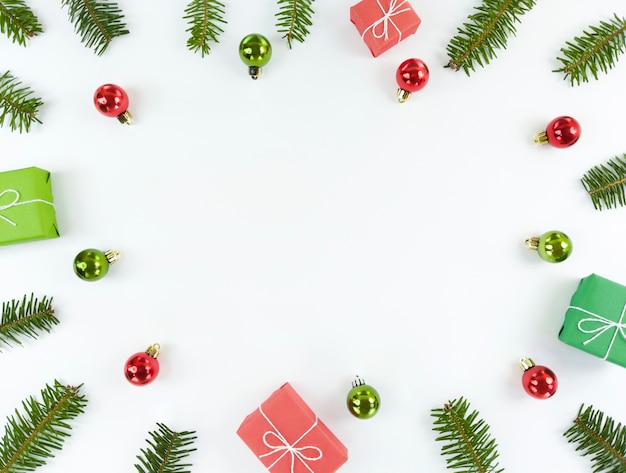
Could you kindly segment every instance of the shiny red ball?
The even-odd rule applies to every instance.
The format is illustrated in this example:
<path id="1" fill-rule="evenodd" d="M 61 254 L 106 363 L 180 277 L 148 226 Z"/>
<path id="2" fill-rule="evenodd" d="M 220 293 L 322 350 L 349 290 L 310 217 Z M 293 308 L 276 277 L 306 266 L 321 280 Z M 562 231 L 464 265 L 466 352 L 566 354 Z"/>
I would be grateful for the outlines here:
<path id="1" fill-rule="evenodd" d="M 134 385 L 146 385 L 152 382 L 157 376 L 159 372 L 159 361 L 153 357 L 144 352 L 140 352 L 131 356 L 126 362 L 124 372 L 127 379 Z"/>
<path id="2" fill-rule="evenodd" d="M 128 111 L 129 101 L 127 93 L 120 86 L 113 84 L 106 84 L 99 87 L 94 94 L 94 103 L 99 112 L 108 117 L 117 117 Z"/>
<path id="3" fill-rule="evenodd" d="M 558 384 L 557 378 L 554 372 L 545 366 L 535 365 L 523 372 L 522 379 L 522 383 L 525 390 L 529 395 L 538 399 L 546 399 L 555 394 Z"/>
<path id="4" fill-rule="evenodd" d="M 418 91 L 425 87 L 429 79 L 429 71 L 427 66 L 422 60 L 414 58 L 410 58 L 401 63 L 396 72 L 396 80 L 399 88 L 408 92 L 413 93 Z"/>
<path id="5" fill-rule="evenodd" d="M 578 121 L 571 117 L 567 116 L 561 116 L 550 121 L 545 131 L 549 144 L 558 148 L 566 148 L 576 143 L 581 135 L 581 127 Z"/>

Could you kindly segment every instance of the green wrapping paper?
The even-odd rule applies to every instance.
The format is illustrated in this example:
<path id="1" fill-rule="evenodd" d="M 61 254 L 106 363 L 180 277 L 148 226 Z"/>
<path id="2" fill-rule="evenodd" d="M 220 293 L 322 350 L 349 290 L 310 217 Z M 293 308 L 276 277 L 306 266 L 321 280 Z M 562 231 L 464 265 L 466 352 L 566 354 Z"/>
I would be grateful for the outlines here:
<path id="1" fill-rule="evenodd" d="M 611 362 L 626 367 L 626 287 L 597 275 L 593 274 L 581 280 L 566 312 L 564 322 L 558 337 L 563 342 Z"/>
<path id="2" fill-rule="evenodd" d="M 50 172 L 36 167 L 27 168 L 0 173 L 0 245 L 59 237 L 51 187 Z"/>

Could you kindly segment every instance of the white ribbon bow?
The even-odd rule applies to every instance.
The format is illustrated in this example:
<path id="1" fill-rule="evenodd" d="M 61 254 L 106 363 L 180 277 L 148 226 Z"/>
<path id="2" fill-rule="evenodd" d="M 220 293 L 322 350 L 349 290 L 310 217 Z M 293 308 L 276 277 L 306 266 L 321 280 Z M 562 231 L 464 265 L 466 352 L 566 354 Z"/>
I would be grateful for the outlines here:
<path id="1" fill-rule="evenodd" d="M 262 407 L 259 407 L 259 411 L 271 426 L 273 430 L 266 431 L 263 435 L 263 442 L 272 451 L 258 456 L 261 458 L 282 452 L 278 458 L 270 465 L 266 468 L 269 470 L 281 460 L 286 454 L 291 454 L 291 473 L 294 473 L 295 462 L 296 458 L 307 468 L 309 472 L 314 473 L 306 461 L 316 461 L 322 458 L 323 454 L 320 448 L 313 446 L 306 446 L 296 447 L 297 444 L 317 426 L 318 422 L 317 416 L 314 422 L 297 440 L 290 444 L 262 410 Z M 311 450 L 315 452 L 315 455 L 305 455 L 304 450 Z M 269 436 L 278 440 L 278 444 L 272 443 L 268 440 Z"/>
<path id="2" fill-rule="evenodd" d="M 380 0 L 376 0 L 378 5 L 384 15 L 366 28 L 362 34 L 362 38 L 364 38 L 369 29 L 372 31 L 372 36 L 377 39 L 383 38 L 387 42 L 389 35 L 389 24 L 391 24 L 399 34 L 398 43 L 402 40 L 402 33 L 401 31 L 392 19 L 392 17 L 411 10 L 410 5 L 402 9 L 398 9 L 404 4 L 407 3 L 407 0 L 401 0 L 398 4 L 398 0 L 390 0 L 388 11 L 383 7 Z M 378 34 L 376 28 L 382 25 L 382 30 Z"/>
<path id="3" fill-rule="evenodd" d="M 15 206 L 24 205 L 37 202 L 44 203 L 53 206 L 53 203 L 40 199 L 34 199 L 26 201 L 19 202 L 20 196 L 19 192 L 14 189 L 7 189 L 0 193 L 0 201 L 5 194 L 13 194 L 14 196 L 13 201 L 5 205 L 0 205 L 0 212 L 11 208 Z M 18 226 L 15 222 L 8 218 L 0 214 L 0 219 L 4 220 L 9 224 L 13 226 Z"/>
<path id="4" fill-rule="evenodd" d="M 626 312 L 626 303 L 623 308 L 618 321 L 616 322 L 582 308 L 574 306 L 570 306 L 569 309 L 577 310 L 592 316 L 593 317 L 582 319 L 578 322 L 578 328 L 581 332 L 594 335 L 583 343 L 583 345 L 590 343 L 610 329 L 615 328 L 615 331 L 605 354 L 603 358 L 606 360 L 608 357 L 618 333 L 620 333 L 623 339 L 626 340 L 626 332 L 623 330 L 626 328 L 626 324 L 622 322 Z M 582 324 L 592 324 L 592 328 L 584 328 Z"/>

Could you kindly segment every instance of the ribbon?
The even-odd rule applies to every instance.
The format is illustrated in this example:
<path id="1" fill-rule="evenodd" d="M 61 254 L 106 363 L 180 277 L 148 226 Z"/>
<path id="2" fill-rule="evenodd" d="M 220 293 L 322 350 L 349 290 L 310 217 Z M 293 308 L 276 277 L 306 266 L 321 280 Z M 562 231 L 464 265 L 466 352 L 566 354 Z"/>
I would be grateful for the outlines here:
<path id="1" fill-rule="evenodd" d="M 390 0 L 388 11 L 383 7 L 380 0 L 376 0 L 377 3 L 383 14 L 383 16 L 366 28 L 362 34 L 362 38 L 364 38 L 369 29 L 372 31 L 372 36 L 377 39 L 383 38 L 386 42 L 389 37 L 389 25 L 391 24 L 398 34 L 398 44 L 402 38 L 402 33 L 396 24 L 392 19 L 392 17 L 411 10 L 410 5 L 402 9 L 399 9 L 402 5 L 408 2 L 408 0 L 401 0 L 398 4 L 398 0 Z M 378 33 L 376 28 L 382 25 L 382 30 Z"/>
<path id="2" fill-rule="evenodd" d="M 321 449 L 317 447 L 308 445 L 306 446 L 296 447 L 296 445 L 318 425 L 318 418 L 316 417 L 312 425 L 296 440 L 291 445 L 263 411 L 262 407 L 258 407 L 260 412 L 274 430 L 268 430 L 263 435 L 263 443 L 272 451 L 258 456 L 261 458 L 282 452 L 276 460 L 266 468 L 269 470 L 279 462 L 284 457 L 289 453 L 291 456 L 291 473 L 294 473 L 295 462 L 296 458 L 306 467 L 309 472 L 314 473 L 310 466 L 308 465 L 307 461 L 316 461 L 322 458 L 323 454 Z M 315 455 L 308 455 L 303 452 L 306 450 L 311 450 L 315 452 Z M 275 445 L 269 439 L 271 438 L 275 439 L 279 442 Z"/>
<path id="3" fill-rule="evenodd" d="M 44 203 L 49 205 L 54 206 L 52 202 L 49 202 L 42 199 L 34 199 L 26 201 L 19 202 L 20 196 L 19 192 L 14 189 L 7 189 L 0 193 L 0 200 L 6 194 L 14 194 L 14 200 L 8 204 L 4 205 L 0 205 L 0 212 L 11 208 L 16 206 L 39 202 L 40 203 Z M 4 220 L 9 224 L 13 226 L 18 226 L 15 222 L 8 218 L 0 214 L 0 219 Z"/>
<path id="4" fill-rule="evenodd" d="M 623 321 L 626 311 L 626 303 L 623 308 L 618 321 L 616 322 L 582 308 L 574 306 L 569 306 L 569 309 L 577 310 L 592 316 L 588 318 L 581 319 L 578 323 L 578 328 L 581 332 L 594 335 L 585 341 L 583 345 L 590 343 L 610 329 L 615 328 L 615 331 L 603 359 L 607 360 L 618 333 L 619 332 L 624 340 L 626 340 L 626 332 L 624 331 L 626 325 Z M 586 323 L 587 325 L 592 324 L 590 328 L 585 328 L 582 326 Z"/>

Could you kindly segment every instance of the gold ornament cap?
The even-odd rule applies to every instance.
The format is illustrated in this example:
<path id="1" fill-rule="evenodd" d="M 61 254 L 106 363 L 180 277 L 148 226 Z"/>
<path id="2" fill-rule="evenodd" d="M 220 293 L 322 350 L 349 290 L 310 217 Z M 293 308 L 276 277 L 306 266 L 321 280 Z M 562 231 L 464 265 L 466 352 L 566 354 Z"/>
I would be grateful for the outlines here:
<path id="1" fill-rule="evenodd" d="M 145 352 L 150 356 L 156 359 L 160 354 L 160 344 L 156 343 L 151 345 L 147 348 Z"/>
<path id="2" fill-rule="evenodd" d="M 535 364 L 532 359 L 524 357 L 519 359 L 519 363 L 520 369 L 521 367 L 522 371 L 526 371 L 531 368 L 535 366 Z"/>
<path id="3" fill-rule="evenodd" d="M 105 257 L 107 260 L 109 264 L 113 264 L 117 262 L 119 260 L 120 256 L 120 255 L 119 251 L 112 250 L 108 250 L 104 252 Z"/>
<path id="4" fill-rule="evenodd" d="M 534 250 L 538 250 L 540 238 L 538 237 L 532 237 L 525 240 L 525 246 L 529 249 Z"/>
<path id="5" fill-rule="evenodd" d="M 412 93 L 408 91 L 400 88 L 398 88 L 396 95 L 399 103 L 403 103 L 407 102 L 410 98 Z"/>
<path id="6" fill-rule="evenodd" d="M 542 131 L 538 133 L 537 134 L 534 139 L 534 142 L 539 145 L 544 145 L 548 143 L 548 137 L 546 131 Z"/>
<path id="7" fill-rule="evenodd" d="M 116 117 L 120 123 L 129 125 L 133 123 L 133 118 L 130 112 L 129 111 L 125 111 L 125 112 L 121 114 Z"/>

